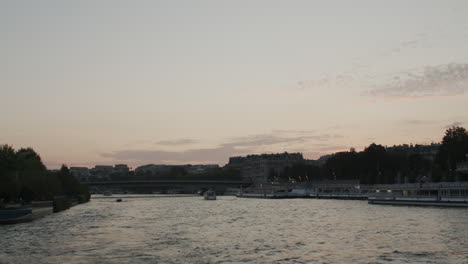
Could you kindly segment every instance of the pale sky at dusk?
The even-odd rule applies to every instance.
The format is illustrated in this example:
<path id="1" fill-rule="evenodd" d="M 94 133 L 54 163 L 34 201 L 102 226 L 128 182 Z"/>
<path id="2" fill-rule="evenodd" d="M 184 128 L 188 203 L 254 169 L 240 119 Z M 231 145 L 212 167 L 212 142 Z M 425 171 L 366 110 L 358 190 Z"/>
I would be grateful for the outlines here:
<path id="1" fill-rule="evenodd" d="M 32 146 L 50 169 L 65 163 L 71 166 L 124 163 L 134 166 L 151 163 L 184 164 L 212 163 L 225 164 L 230 156 L 254 153 L 302 152 L 307 159 L 355 147 L 358 151 L 373 142 L 385 145 L 439 142 L 449 125 L 468 126 L 468 1 L 272 1 L 175 1 L 0 1 L 0 132 L 0 144 L 9 144 L 16 148 Z"/>

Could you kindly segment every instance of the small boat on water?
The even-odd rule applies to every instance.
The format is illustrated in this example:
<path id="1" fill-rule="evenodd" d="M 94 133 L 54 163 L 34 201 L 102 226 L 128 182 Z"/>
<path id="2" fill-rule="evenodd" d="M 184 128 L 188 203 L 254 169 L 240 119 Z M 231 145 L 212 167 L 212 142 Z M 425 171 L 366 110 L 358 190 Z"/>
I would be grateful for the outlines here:
<path id="1" fill-rule="evenodd" d="M 205 192 L 204 195 L 204 199 L 207 200 L 216 200 L 216 194 L 213 190 L 209 190 Z"/>
<path id="2" fill-rule="evenodd" d="M 116 199 L 116 202 L 122 202 L 122 200 L 123 199 L 120 198 Z"/>

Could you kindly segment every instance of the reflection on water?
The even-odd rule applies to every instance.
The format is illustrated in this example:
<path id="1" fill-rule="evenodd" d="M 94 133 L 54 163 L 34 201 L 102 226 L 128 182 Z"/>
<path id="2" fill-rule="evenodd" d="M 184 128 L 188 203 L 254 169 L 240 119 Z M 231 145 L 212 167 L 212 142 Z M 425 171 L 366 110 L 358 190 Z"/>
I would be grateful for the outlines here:
<path id="1" fill-rule="evenodd" d="M 242 199 L 232 197 L 220 197 L 215 201 L 206 201 L 201 197 L 179 197 L 163 198 L 154 197 L 124 198 L 122 203 L 116 203 L 114 199 L 94 199 L 90 202 L 30 223 L 0 227 L 0 263 L 207 263 L 450 263 L 468 263 L 468 209 L 404 207 L 369 205 L 364 201 L 354 201 L 301 199 L 285 200 Z"/>

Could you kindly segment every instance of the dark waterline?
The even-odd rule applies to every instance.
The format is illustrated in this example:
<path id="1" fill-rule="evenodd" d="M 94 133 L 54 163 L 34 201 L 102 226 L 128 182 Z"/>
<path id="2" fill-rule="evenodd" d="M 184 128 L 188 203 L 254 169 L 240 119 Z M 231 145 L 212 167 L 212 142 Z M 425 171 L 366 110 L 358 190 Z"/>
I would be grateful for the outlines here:
<path id="1" fill-rule="evenodd" d="M 452 208 L 430 208 L 370 205 L 365 201 L 322 200 L 300 199 L 288 200 L 238 199 L 234 197 L 220 197 L 215 201 L 206 201 L 201 197 L 182 197 L 162 198 L 154 197 L 124 198 L 122 203 L 116 203 L 114 199 L 96 199 L 63 212 L 51 215 L 33 222 L 9 226 L 0 226 L 0 263 L 304 263 L 468 263 L 468 210 Z"/>

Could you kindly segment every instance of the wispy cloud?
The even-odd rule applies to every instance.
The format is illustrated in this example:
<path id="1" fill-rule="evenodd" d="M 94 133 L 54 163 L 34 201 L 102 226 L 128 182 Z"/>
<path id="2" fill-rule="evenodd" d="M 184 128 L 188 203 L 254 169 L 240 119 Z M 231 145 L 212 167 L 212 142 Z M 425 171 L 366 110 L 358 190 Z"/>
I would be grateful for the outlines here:
<path id="1" fill-rule="evenodd" d="M 454 122 L 448 125 L 444 126 L 445 129 L 448 129 L 449 128 L 462 126 L 464 124 L 461 122 L 456 121 L 458 122 Z"/>
<path id="2" fill-rule="evenodd" d="M 341 86 L 348 84 L 353 81 L 354 81 L 354 79 L 351 75 L 347 74 L 339 74 L 337 75 L 332 75 L 328 76 L 318 79 L 306 80 L 302 80 L 297 82 L 297 88 L 300 90 L 327 90 L 339 87 L 343 87 Z"/>
<path id="3" fill-rule="evenodd" d="M 326 75 L 320 78 L 310 79 L 304 79 L 297 82 L 295 88 L 300 91 L 328 91 L 334 89 L 343 89 L 341 88 L 357 85 L 361 85 L 365 78 L 374 77 L 368 73 L 370 68 L 374 67 L 376 63 L 365 58 L 355 58 L 349 65 L 349 66 L 346 70 L 333 74 Z M 379 57 L 387 57 L 419 43 L 421 40 L 411 40 L 400 43 L 397 47 L 390 48 L 379 54 L 375 55 Z"/>
<path id="4" fill-rule="evenodd" d="M 340 73 L 333 75 L 328 75 L 321 78 L 298 81 L 296 85 L 297 89 L 303 91 L 312 91 L 327 90 L 345 87 L 351 85 L 362 85 L 363 79 L 365 77 L 374 77 L 367 74 L 362 70 L 367 70 L 372 67 L 374 67 L 377 61 L 370 61 L 364 58 L 355 58 L 348 69 Z M 387 48 L 379 53 L 375 54 L 379 61 L 400 53 L 414 48 L 418 48 L 429 41 L 430 37 L 430 33 L 421 33 L 415 35 L 414 38 L 397 43 L 392 47 Z"/>
<path id="5" fill-rule="evenodd" d="M 389 82 L 385 84 L 376 86 L 372 89 L 364 93 L 364 95 L 379 98 L 395 99 L 402 98 L 420 98 L 437 96 L 450 96 L 462 94 L 468 90 L 468 64 L 460 64 L 453 63 L 434 67 L 426 67 L 419 73 L 414 73 L 410 72 L 396 76 Z"/>
<path id="6" fill-rule="evenodd" d="M 276 129 L 278 130 L 273 130 L 272 133 L 277 134 L 315 134 L 318 132 L 315 130 L 286 130 Z"/>
<path id="7" fill-rule="evenodd" d="M 223 146 L 244 147 L 257 147 L 267 145 L 272 145 L 286 143 L 303 142 L 305 139 L 305 137 L 285 137 L 279 136 L 272 134 L 256 135 L 234 138 L 231 142 L 225 143 L 224 142 Z"/>
<path id="8" fill-rule="evenodd" d="M 232 138 L 214 147 L 208 148 L 187 149 L 183 151 L 175 151 L 143 149 L 125 149 L 101 154 L 101 156 L 110 159 L 121 162 L 126 162 L 131 164 L 158 163 L 174 164 L 195 163 L 215 163 L 222 164 L 227 163 L 230 156 L 243 155 L 261 152 L 263 153 L 268 152 L 297 151 L 307 144 L 311 144 L 319 142 L 324 144 L 321 149 L 332 139 L 339 137 L 341 135 L 329 134 L 315 134 L 311 131 L 289 130 L 281 130 L 265 134 L 259 134 L 241 137 Z"/>
<path id="9" fill-rule="evenodd" d="M 230 142 L 222 144 L 227 146 L 244 147 L 256 147 L 260 146 L 280 144 L 289 143 L 289 144 L 296 143 L 304 143 L 308 141 L 326 141 L 333 137 L 337 137 L 340 135 L 318 134 L 311 131 L 283 130 L 276 130 L 270 134 L 266 134 L 252 135 L 244 137 L 233 138 Z"/>
<path id="10" fill-rule="evenodd" d="M 343 151 L 348 150 L 351 148 L 348 146 L 339 145 L 337 146 L 331 146 L 323 147 L 319 149 L 322 152 L 330 152 Z"/>
<path id="11" fill-rule="evenodd" d="M 425 125 L 434 123 L 436 121 L 431 120 L 417 119 L 410 119 L 408 120 L 404 120 L 399 123 L 401 123 L 405 125 Z"/>
<path id="12" fill-rule="evenodd" d="M 103 157 L 135 164 L 161 163 L 168 164 L 202 163 L 215 163 L 222 164 L 227 162 L 226 156 L 242 154 L 237 149 L 231 146 L 221 146 L 213 148 L 208 148 L 192 149 L 184 151 L 172 151 L 150 150 L 121 150 L 109 153 L 105 153 L 101 154 Z"/>
<path id="13" fill-rule="evenodd" d="M 156 142 L 157 145 L 177 146 L 180 145 L 187 145 L 196 143 L 197 141 L 193 139 L 179 139 L 175 140 L 165 140 Z"/>
<path id="14" fill-rule="evenodd" d="M 424 34 L 419 34 L 421 35 L 415 36 L 415 39 L 408 40 L 400 42 L 397 46 L 388 49 L 382 52 L 380 55 L 385 57 L 387 56 L 391 56 L 399 53 L 407 49 L 414 48 L 415 48 L 428 41 L 428 35 Z"/>

